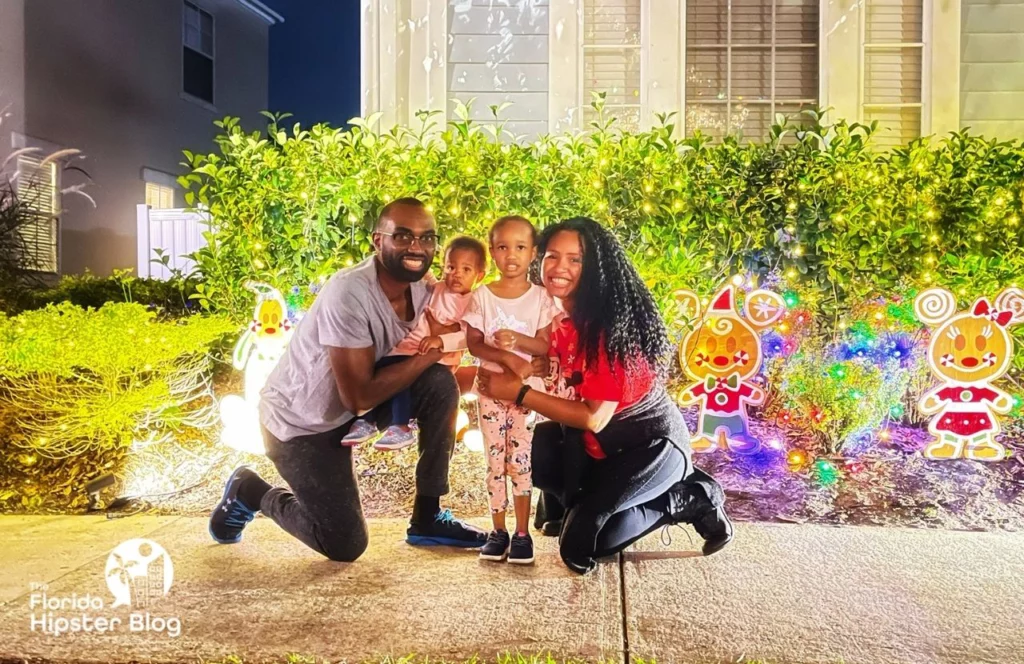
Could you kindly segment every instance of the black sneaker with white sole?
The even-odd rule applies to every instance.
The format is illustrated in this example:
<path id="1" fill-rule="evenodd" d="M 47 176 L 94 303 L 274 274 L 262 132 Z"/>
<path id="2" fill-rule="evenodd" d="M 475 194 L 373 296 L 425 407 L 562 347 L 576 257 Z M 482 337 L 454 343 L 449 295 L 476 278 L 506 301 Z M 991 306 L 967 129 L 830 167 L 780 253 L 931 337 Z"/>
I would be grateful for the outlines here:
<path id="1" fill-rule="evenodd" d="M 412 523 L 407 530 L 407 543 L 416 546 L 448 546 L 466 548 L 480 548 L 486 543 L 487 533 L 454 517 L 450 511 L 446 509 L 435 515 L 433 519 L 425 523 Z"/>
<path id="2" fill-rule="evenodd" d="M 502 530 L 494 530 L 488 534 L 486 543 L 480 550 L 479 556 L 481 560 L 496 562 L 503 562 L 509 554 L 510 540 L 509 532 Z"/>
<path id="3" fill-rule="evenodd" d="M 524 565 L 533 564 L 534 560 L 534 548 L 532 539 L 529 534 L 516 534 L 512 536 L 508 559 L 509 564 L 519 564 Z"/>
<path id="4" fill-rule="evenodd" d="M 231 544 L 241 542 L 243 531 L 247 524 L 252 521 L 258 508 L 254 509 L 242 502 L 238 497 L 239 488 L 246 479 L 259 476 L 252 469 L 246 466 L 239 466 L 230 476 L 226 484 L 221 500 L 212 511 L 209 521 L 209 531 L 213 539 L 220 544 Z"/>

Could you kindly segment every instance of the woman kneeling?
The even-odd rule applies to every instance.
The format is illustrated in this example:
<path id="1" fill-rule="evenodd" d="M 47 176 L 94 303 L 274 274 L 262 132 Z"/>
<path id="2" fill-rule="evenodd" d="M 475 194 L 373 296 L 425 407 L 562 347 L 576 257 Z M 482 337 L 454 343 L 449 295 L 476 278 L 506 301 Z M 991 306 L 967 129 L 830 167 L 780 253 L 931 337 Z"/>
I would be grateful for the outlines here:
<path id="1" fill-rule="evenodd" d="M 480 372 L 480 392 L 492 398 L 513 401 L 552 420 L 536 427 L 533 442 L 533 483 L 542 490 L 545 532 L 552 532 L 559 521 L 560 555 L 568 567 L 583 574 L 592 570 L 598 558 L 614 554 L 661 526 L 689 522 L 704 539 L 703 554 L 708 555 L 723 548 L 732 538 L 732 526 L 723 508 L 724 493 L 716 481 L 691 465 L 688 430 L 680 412 L 665 390 L 665 378 L 671 350 L 666 331 L 652 296 L 613 234 L 593 220 L 578 217 L 545 228 L 538 244 L 542 280 L 550 295 L 560 299 L 567 315 L 555 325 L 551 337 L 549 380 L 555 381 L 551 394 L 531 389 L 512 373 Z"/>

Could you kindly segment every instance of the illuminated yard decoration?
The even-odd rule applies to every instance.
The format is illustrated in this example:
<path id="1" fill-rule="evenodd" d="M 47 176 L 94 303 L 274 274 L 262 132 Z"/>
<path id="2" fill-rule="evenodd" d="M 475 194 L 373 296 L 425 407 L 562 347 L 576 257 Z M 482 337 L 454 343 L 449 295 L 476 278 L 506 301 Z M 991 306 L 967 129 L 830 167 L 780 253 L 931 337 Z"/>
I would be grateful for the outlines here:
<path id="1" fill-rule="evenodd" d="M 264 449 L 258 421 L 259 394 L 271 372 L 283 354 L 292 332 L 292 325 L 287 315 L 287 306 L 285 300 L 277 289 L 263 283 L 249 283 L 248 288 L 257 294 L 257 303 L 252 322 L 235 346 L 233 357 L 233 367 L 244 372 L 244 397 L 229 395 L 221 400 L 221 419 L 224 426 L 221 436 L 222 443 L 237 450 L 263 455 Z"/>
<path id="2" fill-rule="evenodd" d="M 1013 408 L 1013 398 L 992 384 L 1007 372 L 1013 355 L 1013 341 L 1008 332 L 1008 326 L 1024 322 L 1024 292 L 1017 288 L 1005 289 L 992 304 L 987 298 L 979 298 L 968 311 L 957 312 L 956 301 L 952 293 L 942 288 L 932 288 L 921 293 L 915 300 L 915 313 L 922 322 L 933 329 L 927 357 L 930 370 L 941 383 L 923 395 L 919 402 L 920 412 L 931 417 L 929 428 L 934 437 L 923 453 L 928 459 L 947 459 L 964 458 L 991 462 L 1004 460 L 1007 450 L 995 439 L 1000 430 L 998 415 L 1007 415 Z"/>
<path id="3" fill-rule="evenodd" d="M 760 442 L 749 433 L 747 406 L 763 404 L 765 392 L 751 381 L 760 368 L 763 355 L 758 332 L 779 320 L 785 312 L 785 302 L 779 294 L 765 290 L 755 290 L 747 295 L 744 304 L 745 319 L 736 307 L 735 286 L 727 285 L 712 298 L 710 307 L 686 336 L 680 349 L 680 363 L 689 377 L 698 381 L 686 387 L 681 396 L 683 405 L 700 404 L 698 430 L 692 445 L 694 451 L 708 451 L 716 446 L 747 454 L 756 453 L 760 448 Z M 700 299 L 692 291 L 677 291 L 677 299 L 685 312 L 692 312 L 694 318 L 700 316 Z"/>

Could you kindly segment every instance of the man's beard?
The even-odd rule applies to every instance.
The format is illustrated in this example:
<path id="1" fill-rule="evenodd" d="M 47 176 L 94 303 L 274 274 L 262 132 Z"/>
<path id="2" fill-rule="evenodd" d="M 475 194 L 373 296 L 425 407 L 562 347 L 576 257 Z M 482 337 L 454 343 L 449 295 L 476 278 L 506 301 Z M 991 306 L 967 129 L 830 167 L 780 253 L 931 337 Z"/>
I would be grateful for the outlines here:
<path id="1" fill-rule="evenodd" d="M 394 278 L 401 281 L 412 282 L 419 281 L 428 272 L 433 256 L 425 253 L 421 254 L 416 254 L 408 252 L 381 253 L 381 262 L 386 271 Z M 402 262 L 405 257 L 421 257 L 423 260 L 423 265 L 421 269 L 413 271 L 407 268 Z"/>

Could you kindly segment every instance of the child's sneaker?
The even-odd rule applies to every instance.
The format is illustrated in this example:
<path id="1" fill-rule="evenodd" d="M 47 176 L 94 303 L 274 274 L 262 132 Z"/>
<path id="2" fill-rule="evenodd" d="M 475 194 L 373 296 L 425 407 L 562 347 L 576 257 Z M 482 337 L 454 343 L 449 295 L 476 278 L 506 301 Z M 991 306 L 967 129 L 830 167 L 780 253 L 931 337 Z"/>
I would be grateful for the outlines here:
<path id="1" fill-rule="evenodd" d="M 509 552 L 510 542 L 510 537 L 507 531 L 494 530 L 488 534 L 486 542 L 480 551 L 479 558 L 483 560 L 498 562 L 504 561 Z"/>
<path id="2" fill-rule="evenodd" d="M 378 450 L 393 451 L 402 449 L 411 445 L 416 441 L 416 431 L 414 427 L 403 428 L 398 426 L 390 426 L 379 440 L 374 443 L 373 447 Z"/>
<path id="3" fill-rule="evenodd" d="M 357 419 L 353 424 L 348 433 L 341 441 L 341 445 L 348 447 L 355 446 L 364 442 L 374 436 L 377 432 L 376 426 L 366 420 L 361 419 Z"/>
<path id="4" fill-rule="evenodd" d="M 534 552 L 533 541 L 529 534 L 517 534 L 512 536 L 508 558 L 508 562 L 512 564 L 520 564 L 524 565 L 533 564 L 534 560 Z"/>

